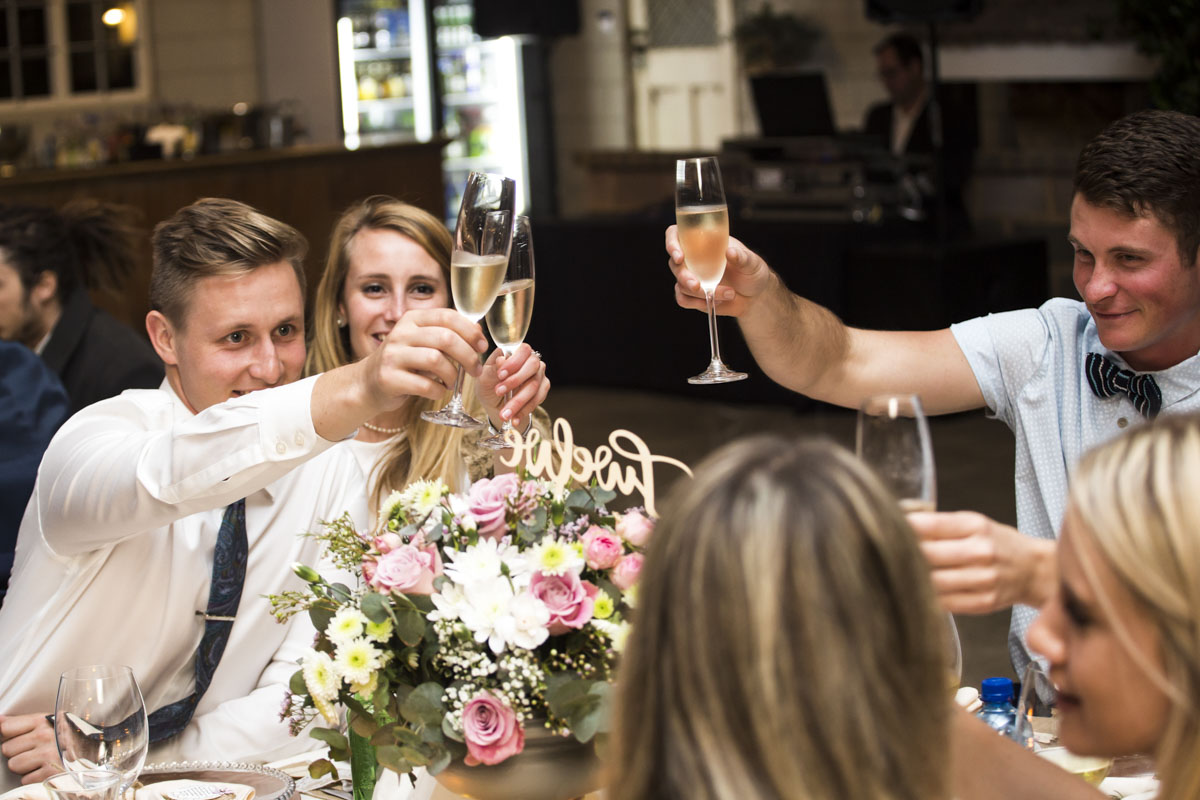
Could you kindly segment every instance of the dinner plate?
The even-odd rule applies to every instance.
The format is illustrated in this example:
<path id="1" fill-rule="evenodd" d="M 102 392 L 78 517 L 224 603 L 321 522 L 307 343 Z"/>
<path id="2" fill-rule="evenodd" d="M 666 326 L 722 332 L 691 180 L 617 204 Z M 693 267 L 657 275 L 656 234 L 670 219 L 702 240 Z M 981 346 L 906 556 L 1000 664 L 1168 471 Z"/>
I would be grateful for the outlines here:
<path id="1" fill-rule="evenodd" d="M 252 787 L 255 791 L 255 800 L 290 800 L 295 793 L 296 785 L 294 779 L 279 770 L 267 766 L 232 762 L 194 761 L 155 764 L 144 767 L 138 780 L 145 785 L 171 780 L 192 780 L 213 783 L 227 782 L 241 784 Z"/>

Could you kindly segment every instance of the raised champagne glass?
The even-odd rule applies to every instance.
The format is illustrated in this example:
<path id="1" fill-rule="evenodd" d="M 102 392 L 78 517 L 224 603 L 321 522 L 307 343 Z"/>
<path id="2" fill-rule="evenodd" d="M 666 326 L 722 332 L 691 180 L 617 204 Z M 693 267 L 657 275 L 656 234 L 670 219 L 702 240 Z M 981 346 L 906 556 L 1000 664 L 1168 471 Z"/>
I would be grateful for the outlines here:
<path id="1" fill-rule="evenodd" d="M 856 454 L 875 473 L 892 492 L 904 512 L 936 510 L 936 476 L 932 443 L 927 419 L 918 396 L 913 394 L 884 394 L 868 397 L 859 408 L 856 430 Z M 953 686 L 957 687 L 962 671 L 962 654 L 960 637 L 952 614 L 947 613 L 947 666 Z"/>
<path id="2" fill-rule="evenodd" d="M 485 317 L 488 328 L 493 340 L 506 357 L 510 357 L 524 340 L 531 320 L 535 289 L 534 254 L 530 219 L 526 216 L 518 216 L 515 224 L 511 250 L 503 282 L 494 302 Z M 500 432 L 479 442 L 485 447 L 498 450 L 510 447 L 504 435 L 513 427 L 510 419 L 505 421 Z M 508 398 L 512 396 L 511 389 Z"/>
<path id="3" fill-rule="evenodd" d="M 678 239 L 687 268 L 697 277 L 705 294 L 710 338 L 710 363 L 704 372 L 688 379 L 691 384 L 713 384 L 744 380 L 748 374 L 731 370 L 721 361 L 713 293 L 725 271 L 729 233 L 728 212 L 718 163 L 715 157 L 678 159 L 676 169 L 676 218 Z"/>
<path id="4" fill-rule="evenodd" d="M 491 306 L 503 281 L 512 239 L 515 181 L 504 176 L 473 172 L 468 176 L 456 225 L 451 264 L 451 291 L 456 310 L 472 322 L 479 322 Z M 463 368 L 459 365 L 453 395 L 448 404 L 440 410 L 422 412 L 421 417 L 424 421 L 470 429 L 485 427 L 484 423 L 472 417 L 466 412 L 462 398 Z"/>

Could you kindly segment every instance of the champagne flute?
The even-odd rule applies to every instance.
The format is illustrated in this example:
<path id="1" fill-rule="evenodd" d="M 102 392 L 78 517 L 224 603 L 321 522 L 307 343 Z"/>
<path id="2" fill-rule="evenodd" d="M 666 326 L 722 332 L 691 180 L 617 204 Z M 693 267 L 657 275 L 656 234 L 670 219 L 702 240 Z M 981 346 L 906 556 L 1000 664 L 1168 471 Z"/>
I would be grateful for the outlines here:
<path id="1" fill-rule="evenodd" d="M 492 305 L 503 281 L 511 243 L 512 226 L 511 211 L 496 211 L 486 213 L 477 250 L 460 249 L 456 244 L 451 261 L 451 289 L 455 307 L 458 312 L 472 322 L 478 322 Z M 485 424 L 466 413 L 462 396 L 464 369 L 460 363 L 457 372 L 453 395 L 447 406 L 437 412 L 427 411 L 422 413 L 421 418 L 426 421 L 468 429 L 482 428 Z"/>
<path id="2" fill-rule="evenodd" d="M 713 293 L 725 271 L 729 232 L 727 205 L 716 157 L 678 159 L 676 167 L 676 216 L 678 239 L 686 266 L 698 278 L 705 293 L 710 337 L 710 363 L 704 372 L 687 380 L 693 384 L 713 384 L 744 380 L 748 374 L 731 370 L 721 361 Z"/>
<path id="3" fill-rule="evenodd" d="M 513 208 L 515 199 L 515 181 L 502 176 L 473 172 L 468 177 L 457 221 L 451 264 L 451 288 L 456 310 L 472 322 L 478 322 L 490 307 L 503 281 L 512 239 Z M 461 364 L 458 369 L 453 395 L 449 403 L 439 411 L 422 411 L 421 418 L 426 421 L 463 428 L 482 428 L 485 424 L 466 413 L 461 394 L 464 371 Z"/>
<path id="4" fill-rule="evenodd" d="M 904 512 L 936 510 L 936 478 L 932 445 L 927 421 L 918 396 L 910 394 L 886 394 L 868 397 L 859 408 L 856 429 L 856 453 L 876 474 L 893 493 Z M 952 614 L 947 613 L 947 657 L 955 688 L 961 680 L 962 664 L 961 640 Z"/>
<path id="5" fill-rule="evenodd" d="M 868 397 L 859 408 L 856 429 L 856 451 L 859 458 L 870 467 L 892 492 L 905 512 L 924 510 L 931 511 L 936 508 L 936 482 L 933 453 L 928 425 L 918 396 L 885 394 Z"/>
<path id="6" fill-rule="evenodd" d="M 494 302 L 486 315 L 487 326 L 494 341 L 507 357 L 512 355 L 523 341 L 530 325 L 535 287 L 534 255 L 530 219 L 526 216 L 518 216 L 516 222 L 511 249 L 504 280 Z M 510 447 L 504 435 L 513 428 L 511 420 L 505 420 L 500 432 L 479 442 L 482 446 L 497 450 Z M 511 389 L 507 397 L 512 398 Z"/>
<path id="7" fill-rule="evenodd" d="M 145 761 L 148 748 L 148 721 L 142 694 L 130 667 L 115 665 L 92 665 L 69 670 L 61 674 L 56 701 L 54 724 L 56 743 L 64 768 L 72 772 L 102 768 L 121 774 L 121 794 L 135 782 Z"/>

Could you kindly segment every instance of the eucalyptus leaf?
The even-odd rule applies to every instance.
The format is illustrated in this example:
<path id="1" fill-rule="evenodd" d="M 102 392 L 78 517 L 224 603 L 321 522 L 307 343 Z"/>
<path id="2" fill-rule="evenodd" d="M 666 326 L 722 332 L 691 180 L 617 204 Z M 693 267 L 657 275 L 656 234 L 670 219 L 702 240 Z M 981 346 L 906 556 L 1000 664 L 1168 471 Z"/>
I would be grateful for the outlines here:
<path id="1" fill-rule="evenodd" d="M 328 626 L 330 621 L 335 613 L 333 609 L 321 604 L 317 604 L 309 607 L 309 615 L 315 629 L 319 632 L 324 632 Z"/>
<path id="2" fill-rule="evenodd" d="M 432 725 L 427 725 L 422 728 L 420 732 L 420 737 L 422 741 L 426 746 L 434 744 L 440 744 L 445 740 L 440 726 Z M 443 720 L 446 718 L 443 715 Z"/>
<path id="3" fill-rule="evenodd" d="M 340 604 L 346 603 L 350 601 L 352 596 L 351 591 L 345 584 L 339 583 L 329 585 L 329 590 L 330 596 Z"/>
<path id="4" fill-rule="evenodd" d="M 376 747 L 395 745 L 397 740 L 397 736 L 400 726 L 393 724 L 389 724 L 380 727 L 370 738 L 370 744 Z"/>
<path id="5" fill-rule="evenodd" d="M 415 765 L 422 765 L 426 763 L 428 759 L 426 755 L 416 748 L 404 746 L 399 746 L 399 752 L 400 756 L 407 761 Z"/>
<path id="6" fill-rule="evenodd" d="M 439 725 L 445 713 L 442 701 L 443 688 L 440 684 L 433 682 L 426 682 L 415 688 L 402 705 L 400 710 L 403 717 L 413 723 L 421 725 Z"/>
<path id="7" fill-rule="evenodd" d="M 350 727 L 352 731 L 365 739 L 371 739 L 379 728 L 378 723 L 371 717 L 358 714 L 351 714 Z"/>
<path id="8" fill-rule="evenodd" d="M 289 681 L 289 689 L 293 694 L 300 695 L 307 694 L 307 686 L 305 682 L 302 669 L 295 672 L 291 677 Z"/>
<path id="9" fill-rule="evenodd" d="M 414 608 L 399 608 L 396 617 L 398 635 L 403 642 L 408 645 L 418 645 L 426 633 L 426 620 L 424 614 Z"/>
<path id="10" fill-rule="evenodd" d="M 413 747 L 419 747 L 422 743 L 422 737 L 415 731 L 403 725 L 398 725 L 395 734 L 396 744 L 399 745 Z"/>
<path id="11" fill-rule="evenodd" d="M 376 592 L 369 592 L 363 596 L 360 604 L 363 614 L 372 622 L 379 624 L 384 622 L 392 616 L 390 606 L 386 599 L 383 595 Z"/>
<path id="12" fill-rule="evenodd" d="M 432 757 L 427 767 L 427 771 L 431 774 L 436 775 L 445 769 L 451 763 L 451 755 L 449 749 L 439 746 L 433 749 Z"/>
<path id="13" fill-rule="evenodd" d="M 317 779 L 327 775 L 332 775 L 336 780 L 339 776 L 336 768 L 330 760 L 322 758 L 309 763 L 308 772 L 310 778 Z"/>
<path id="14" fill-rule="evenodd" d="M 329 745 L 332 750 L 348 753 L 349 748 L 349 744 L 345 736 L 339 730 L 317 727 L 313 727 L 309 732 L 310 736 Z"/>
<path id="15" fill-rule="evenodd" d="M 446 738 L 450 739 L 456 742 L 463 742 L 463 734 L 455 730 L 452 724 L 450 714 L 443 717 L 441 728 Z"/>
<path id="16" fill-rule="evenodd" d="M 379 764 L 398 773 L 403 774 L 410 773 L 415 766 L 409 762 L 401 755 L 399 746 L 382 746 L 376 749 L 376 758 Z"/>

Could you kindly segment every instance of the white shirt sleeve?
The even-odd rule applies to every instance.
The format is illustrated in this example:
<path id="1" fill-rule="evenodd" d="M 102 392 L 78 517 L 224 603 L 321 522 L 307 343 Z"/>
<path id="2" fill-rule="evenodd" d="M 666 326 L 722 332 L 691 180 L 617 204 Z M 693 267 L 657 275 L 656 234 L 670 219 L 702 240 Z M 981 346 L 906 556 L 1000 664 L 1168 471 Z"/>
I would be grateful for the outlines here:
<path id="1" fill-rule="evenodd" d="M 1051 342 L 1051 330 L 1043 314 L 1043 309 L 1026 309 L 992 314 L 951 325 L 950 330 L 969 363 L 989 409 L 997 417 L 1012 426 L 1015 412 L 1014 399 L 1045 364 L 1047 351 Z"/>
<path id="2" fill-rule="evenodd" d="M 59 430 L 43 458 L 35 499 L 46 544 L 60 556 L 77 555 L 165 525 L 194 513 L 224 506 L 264 487 L 333 444 L 317 435 L 310 414 L 315 377 L 284 386 L 257 391 L 191 414 L 165 390 L 133 392 L 94 405 L 76 414 Z"/>

